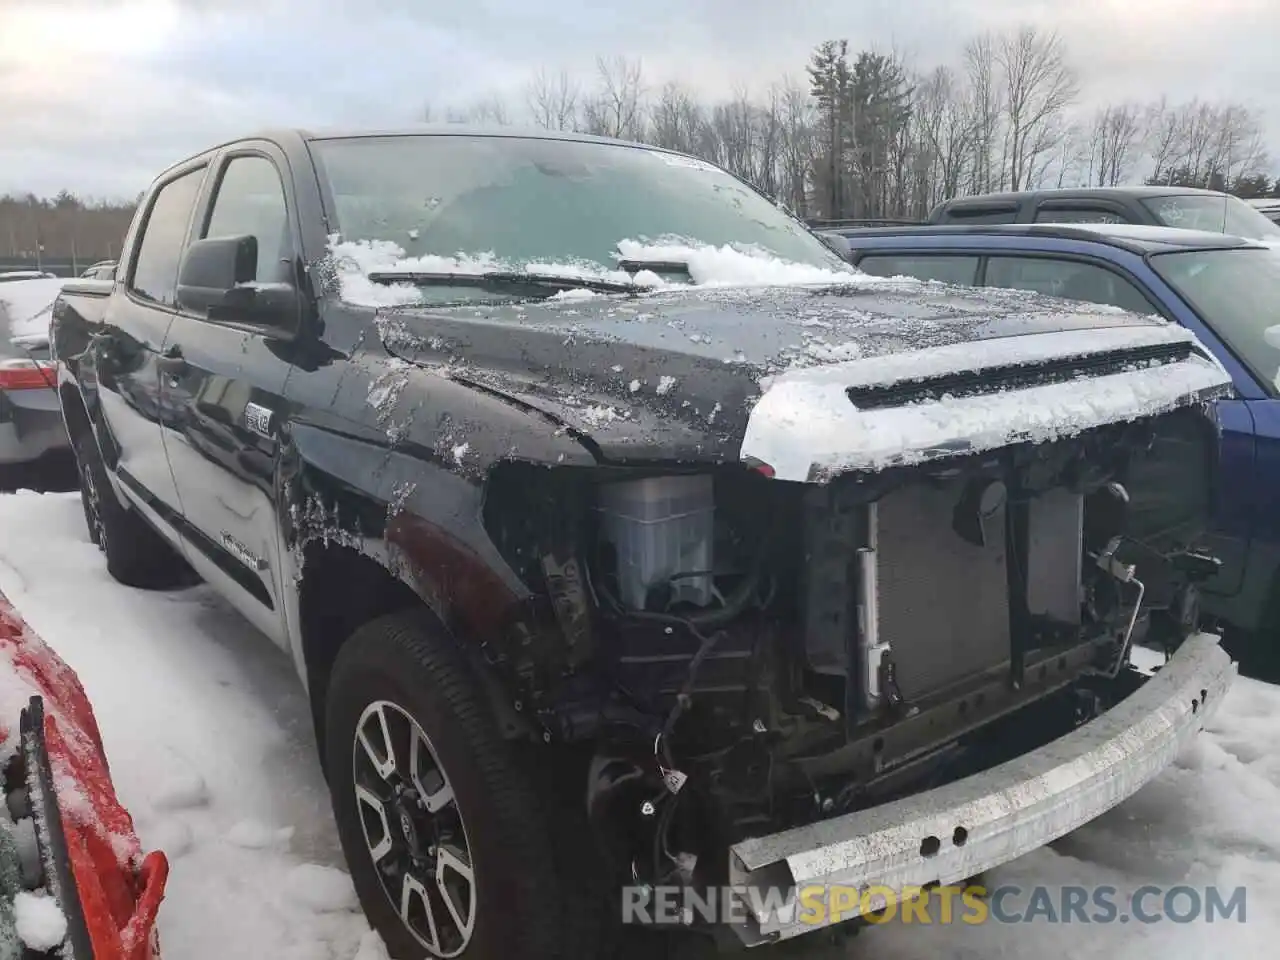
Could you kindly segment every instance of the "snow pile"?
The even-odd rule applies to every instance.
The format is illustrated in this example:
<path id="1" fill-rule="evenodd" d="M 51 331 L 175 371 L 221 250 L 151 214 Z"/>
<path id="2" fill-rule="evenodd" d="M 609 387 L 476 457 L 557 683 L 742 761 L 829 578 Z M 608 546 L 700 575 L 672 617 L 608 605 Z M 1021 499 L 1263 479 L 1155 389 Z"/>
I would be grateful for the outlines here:
<path id="1" fill-rule="evenodd" d="M 330 237 L 329 251 L 336 270 L 342 299 L 350 303 L 376 307 L 404 305 L 418 302 L 421 298 L 418 288 L 410 284 L 394 284 L 376 283 L 368 279 L 368 274 L 380 272 L 458 273 L 476 275 L 491 271 L 507 269 L 490 254 L 477 256 L 460 255 L 455 257 L 433 256 L 407 258 L 404 249 L 393 242 L 383 240 L 343 242 L 335 235 Z"/>
<path id="2" fill-rule="evenodd" d="M 376 283 L 368 279 L 370 274 L 380 272 L 455 273 L 474 276 L 488 272 L 525 273 L 569 279 L 589 279 L 634 285 L 654 291 L 689 289 L 690 283 L 666 281 L 650 270 L 640 270 L 633 274 L 590 261 L 525 262 L 517 263 L 501 260 L 492 252 L 462 253 L 453 256 L 431 255 L 408 257 L 404 249 L 390 240 L 344 241 L 337 235 L 331 236 L 329 249 L 343 300 L 353 304 L 376 307 L 409 305 L 422 301 L 421 290 L 409 283 L 396 284 Z M 848 285 L 860 282 L 919 284 L 919 280 L 874 278 L 853 269 L 830 269 L 786 261 L 763 249 L 709 245 L 682 238 L 667 238 L 655 243 L 624 238 L 617 246 L 619 259 L 685 263 L 693 286 L 708 288 Z M 557 295 L 555 299 L 576 300 L 594 296 L 588 291 L 573 290 Z"/>
<path id="3" fill-rule="evenodd" d="M 814 285 L 848 285 L 860 282 L 883 282 L 851 268 L 836 270 L 785 261 L 762 249 L 740 248 L 728 245 L 716 246 L 676 238 L 657 243 L 623 239 L 617 246 L 623 258 L 628 260 L 678 262 L 686 264 L 693 285 L 715 287 L 760 287 Z M 680 287 L 684 284 L 670 284 L 669 287 Z"/>
<path id="4" fill-rule="evenodd" d="M 51 316 L 51 308 L 66 280 L 61 278 L 41 278 L 0 282 L 0 333 L 6 327 L 4 320 L 8 319 L 8 337 L 27 336 L 42 333 L 47 333 Z"/>
<path id="5" fill-rule="evenodd" d="M 14 906 L 16 926 L 19 937 L 28 948 L 37 951 L 49 951 L 62 944 L 67 932 L 67 920 L 53 898 L 43 893 L 34 893 L 23 891 L 15 897 Z"/>

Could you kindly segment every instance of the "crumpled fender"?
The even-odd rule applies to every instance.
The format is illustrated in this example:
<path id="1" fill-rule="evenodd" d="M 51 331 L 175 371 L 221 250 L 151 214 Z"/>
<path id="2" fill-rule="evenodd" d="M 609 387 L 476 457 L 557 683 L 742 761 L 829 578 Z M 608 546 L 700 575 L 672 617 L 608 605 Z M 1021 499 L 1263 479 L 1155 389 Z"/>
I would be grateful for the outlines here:
<path id="1" fill-rule="evenodd" d="M 160 956 L 156 920 L 168 873 L 168 861 L 161 851 L 144 855 L 130 816 L 115 794 L 99 730 L 90 703 L 74 671 L 30 629 L 0 593 L 0 657 L 0 668 L 15 671 L 32 696 L 20 714 L 19 732 L 36 832 L 46 870 L 46 882 L 69 923 L 64 955 L 69 960 L 155 960 Z M 0 716 L 0 743 L 8 744 L 14 732 L 8 717 Z"/>

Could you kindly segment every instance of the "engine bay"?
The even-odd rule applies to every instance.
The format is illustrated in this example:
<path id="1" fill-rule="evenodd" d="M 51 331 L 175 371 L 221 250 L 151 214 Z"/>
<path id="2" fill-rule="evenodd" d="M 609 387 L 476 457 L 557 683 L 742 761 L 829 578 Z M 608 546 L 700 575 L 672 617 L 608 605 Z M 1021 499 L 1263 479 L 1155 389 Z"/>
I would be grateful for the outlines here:
<path id="1" fill-rule="evenodd" d="M 1084 723 L 1128 691 L 1125 668 L 1135 640 L 1174 647 L 1197 626 L 1196 584 L 1216 572 L 1217 562 L 1196 550 L 1212 501 L 1213 430 L 1200 410 L 1186 409 L 1061 440 L 810 484 L 778 481 L 765 465 L 735 464 L 699 470 L 618 466 L 571 470 L 508 464 L 491 476 L 484 517 L 495 543 L 524 583 L 537 586 L 537 607 L 486 653 L 504 671 L 520 710 L 582 762 L 590 819 L 626 882 L 718 882 L 719 850 L 743 838 L 820 820 L 978 771 Z"/>

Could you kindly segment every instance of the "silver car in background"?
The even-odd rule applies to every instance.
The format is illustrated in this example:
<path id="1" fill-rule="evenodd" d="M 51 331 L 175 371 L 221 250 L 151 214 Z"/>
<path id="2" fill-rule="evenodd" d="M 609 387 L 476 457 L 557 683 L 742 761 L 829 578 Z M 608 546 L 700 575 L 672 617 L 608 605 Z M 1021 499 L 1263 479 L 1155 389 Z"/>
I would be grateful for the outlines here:
<path id="1" fill-rule="evenodd" d="M 1247 202 L 1254 207 L 1266 217 L 1280 225 L 1280 198 L 1263 198 L 1261 199 L 1252 199 Z"/>
<path id="2" fill-rule="evenodd" d="M 58 406 L 53 369 L 49 362 L 49 322 L 53 302 L 65 281 L 53 275 L 36 271 L 0 272 L 0 468 L 33 462 L 66 449 L 68 443 Z"/>

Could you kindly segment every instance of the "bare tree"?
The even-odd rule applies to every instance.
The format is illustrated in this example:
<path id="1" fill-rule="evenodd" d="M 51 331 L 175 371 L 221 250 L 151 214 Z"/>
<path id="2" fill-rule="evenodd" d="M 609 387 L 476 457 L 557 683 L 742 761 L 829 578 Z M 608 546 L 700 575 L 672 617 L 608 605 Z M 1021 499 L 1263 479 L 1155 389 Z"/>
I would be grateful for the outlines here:
<path id="1" fill-rule="evenodd" d="M 1149 128 L 1147 147 L 1153 166 L 1148 182 L 1225 189 L 1237 179 L 1265 172 L 1267 158 L 1262 122 L 1255 112 L 1240 104 L 1215 104 L 1196 99 L 1173 107 L 1163 100 L 1148 108 Z"/>
<path id="2" fill-rule="evenodd" d="M 1091 141 L 1090 136 L 1079 123 L 1072 122 L 1067 124 L 1059 149 L 1052 161 L 1046 165 L 1045 175 L 1038 181 L 1038 185 L 1043 186 L 1049 174 L 1053 174 L 1056 188 L 1087 186 L 1091 183 Z"/>
<path id="3" fill-rule="evenodd" d="M 1256 113 L 1241 104 L 1227 104 L 1219 107 L 1216 113 L 1217 136 L 1214 172 L 1220 176 L 1224 187 L 1242 177 L 1252 176 L 1264 171 L 1267 161 L 1263 124 Z"/>
<path id="4" fill-rule="evenodd" d="M 468 106 L 461 108 L 451 108 L 446 111 L 445 121 L 451 123 L 506 126 L 512 122 L 506 103 L 498 95 L 490 95 L 475 101 Z"/>
<path id="5" fill-rule="evenodd" d="M 777 89 L 781 128 L 780 169 L 780 198 L 793 212 L 805 216 L 809 211 L 808 179 L 816 153 L 814 108 L 808 92 L 793 79 L 788 77 Z"/>
<path id="6" fill-rule="evenodd" d="M 991 34 L 983 34 L 973 39 L 966 45 L 964 53 L 965 71 L 969 89 L 969 106 L 972 130 L 972 161 L 970 165 L 969 190 L 973 193 L 989 192 L 1001 188 L 1004 165 L 1004 158 L 995 159 L 1003 104 L 1003 95 L 996 78 L 995 40 Z"/>
<path id="7" fill-rule="evenodd" d="M 535 124 L 545 129 L 564 131 L 575 130 L 578 122 L 578 102 L 580 95 L 580 86 L 564 69 L 551 76 L 545 68 L 541 68 L 526 87 L 525 96 L 526 102 Z"/>
<path id="8" fill-rule="evenodd" d="M 777 183 L 765 183 L 776 180 L 775 170 L 765 168 L 772 165 L 771 159 L 766 160 L 765 152 L 776 152 L 776 147 L 763 147 L 758 110 L 744 89 L 739 89 L 731 100 L 716 105 L 711 111 L 710 124 L 715 137 L 716 160 L 727 169 L 739 176 L 751 181 L 767 191 Z"/>
<path id="9" fill-rule="evenodd" d="M 1003 89 L 1005 158 L 1008 186 L 1012 191 L 1024 188 L 1046 153 L 1060 146 L 1066 131 L 1064 114 L 1077 97 L 1079 88 L 1075 73 L 1068 60 L 1065 44 L 1055 31 L 1044 35 L 1032 27 L 1022 27 L 1014 34 L 1001 36 L 995 44 L 994 56 Z"/>
<path id="10" fill-rule="evenodd" d="M 641 61 L 617 57 L 610 60 L 597 58 L 598 90 L 584 105 L 584 125 L 587 131 L 594 134 L 634 140 L 642 140 L 644 133 L 644 120 L 643 101 L 645 92 Z"/>
<path id="11" fill-rule="evenodd" d="M 1148 180 L 1153 183 L 1165 183 L 1172 177 L 1181 157 L 1183 146 L 1183 119 L 1179 110 L 1170 106 L 1164 97 L 1148 106 L 1144 118 L 1144 125 L 1147 132 L 1145 146 L 1154 168 Z"/>
<path id="12" fill-rule="evenodd" d="M 1128 177 L 1145 134 L 1143 108 L 1133 103 L 1105 106 L 1095 114 L 1089 137 L 1089 182 L 1100 186 L 1117 186 Z"/>
<path id="13" fill-rule="evenodd" d="M 958 193 L 962 175 L 972 160 L 975 132 L 975 122 L 971 105 L 966 101 L 962 84 L 950 68 L 943 66 L 937 68 L 917 83 L 915 102 L 915 179 L 909 212 L 915 216 L 924 216 L 935 204 Z"/>
<path id="14" fill-rule="evenodd" d="M 657 146 L 689 153 L 697 153 L 704 143 L 706 122 L 703 110 L 694 93 L 682 84 L 672 81 L 663 85 L 650 109 L 649 128 L 650 141 Z"/>

